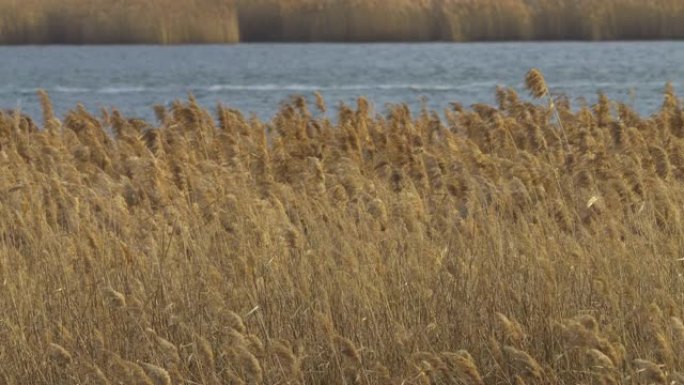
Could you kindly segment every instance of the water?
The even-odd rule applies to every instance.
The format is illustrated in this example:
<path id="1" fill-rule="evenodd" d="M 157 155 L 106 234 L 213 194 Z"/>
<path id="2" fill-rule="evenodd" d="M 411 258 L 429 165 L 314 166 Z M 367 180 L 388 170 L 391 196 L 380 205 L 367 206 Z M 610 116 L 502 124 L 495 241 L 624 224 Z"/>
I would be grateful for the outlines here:
<path id="1" fill-rule="evenodd" d="M 493 103 L 496 85 L 512 86 L 525 94 L 522 84 L 523 76 L 532 66 L 542 69 L 552 92 L 567 94 L 573 100 L 584 98 L 592 103 L 599 89 L 616 100 L 632 103 L 637 110 L 646 114 L 654 112 L 661 103 L 664 84 L 670 80 L 679 91 L 684 91 L 684 42 L 654 42 L 550 43 L 393 44 L 249 44 L 230 46 L 96 46 L 0 47 L 0 108 L 21 110 L 36 117 L 41 116 L 36 90 L 42 87 L 50 93 L 57 112 L 61 114 L 81 103 L 94 112 L 104 107 L 115 107 L 130 116 L 152 119 L 154 104 L 167 104 L 192 92 L 202 105 L 212 108 L 219 102 L 266 119 L 271 118 L 281 103 L 294 93 L 311 97 L 314 91 L 320 91 L 331 107 L 341 101 L 351 103 L 359 96 L 365 95 L 373 102 L 376 111 L 383 112 L 387 104 L 406 103 L 417 109 L 423 98 L 430 108 L 442 110 L 452 102 L 459 102 L 466 106 L 476 103 Z"/>

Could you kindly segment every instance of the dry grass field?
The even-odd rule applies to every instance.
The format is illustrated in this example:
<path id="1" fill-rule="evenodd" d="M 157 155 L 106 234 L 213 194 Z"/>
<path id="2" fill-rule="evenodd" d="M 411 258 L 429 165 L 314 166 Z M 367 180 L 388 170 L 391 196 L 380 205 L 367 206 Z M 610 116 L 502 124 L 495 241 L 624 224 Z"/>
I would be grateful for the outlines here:
<path id="1" fill-rule="evenodd" d="M 424 110 L 414 115 L 400 105 L 383 115 L 376 114 L 367 100 L 329 112 L 321 98 L 310 104 L 296 97 L 266 124 L 219 105 L 216 120 L 193 100 L 157 109 L 158 123 L 127 119 L 114 110 L 95 116 L 79 107 L 60 120 L 53 115 L 47 95 L 42 93 L 44 113 L 42 127 L 16 112 L 0 115 L 0 384 L 110 384 L 163 385 L 176 384 L 284 384 L 369 385 L 678 384 L 684 384 L 684 264 L 683 257 L 684 151 L 684 117 L 681 103 L 668 86 L 661 110 L 651 117 L 640 117 L 628 106 L 601 97 L 597 105 L 571 108 L 562 96 L 551 103 L 541 74 L 533 70 L 526 78 L 536 102 L 525 102 L 510 89 L 497 90 L 498 106 L 477 105 L 467 109 L 455 104 L 443 118 Z"/>
<path id="2" fill-rule="evenodd" d="M 232 43 L 243 41 L 469 41 L 496 40 L 591 40 L 684 39 L 684 3 L 680 0 L 355 0 L 39 0 L 0 0 L 0 44 L 99 43 Z"/>

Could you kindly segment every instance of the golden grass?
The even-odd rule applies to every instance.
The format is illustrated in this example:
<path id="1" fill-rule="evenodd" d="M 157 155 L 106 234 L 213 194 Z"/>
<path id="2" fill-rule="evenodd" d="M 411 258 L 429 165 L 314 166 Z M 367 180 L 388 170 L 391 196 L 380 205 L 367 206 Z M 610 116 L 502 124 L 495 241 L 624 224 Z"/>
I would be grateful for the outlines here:
<path id="1" fill-rule="evenodd" d="M 237 0 L 242 41 L 426 41 L 547 40 L 684 39 L 684 3 L 677 0 L 422 0 L 355 0 L 333 1 L 311 0 Z"/>
<path id="2" fill-rule="evenodd" d="M 232 43 L 240 41 L 237 20 L 237 13 L 232 0 L 79 0 L 0 0 L 0 44 L 40 44 L 63 43 L 77 44 L 144 43 L 164 44 L 193 43 Z"/>
<path id="3" fill-rule="evenodd" d="M 554 106 L 523 102 L 512 90 L 498 90 L 499 106 L 453 107 L 443 119 L 426 111 L 413 117 L 405 106 L 396 106 L 385 116 L 375 115 L 368 100 L 360 99 L 356 108 L 342 105 L 333 124 L 322 111 L 312 114 L 303 98 L 284 106 L 272 123 L 245 118 L 237 111 L 219 106 L 216 121 L 193 100 L 157 110 L 159 124 L 130 119 L 113 110 L 96 117 L 79 107 L 60 120 L 54 117 L 47 95 L 43 95 L 44 129 L 18 113 L 0 113 L 0 384 L 467 384 L 680 384 L 684 375 L 683 277 L 684 117 L 679 99 L 669 87 L 662 109 L 651 117 L 640 117 L 627 106 L 602 98 L 596 106 L 570 110 L 567 100 L 557 99 Z M 562 140 L 552 115 L 559 113 L 568 136 Z"/>
<path id="4" fill-rule="evenodd" d="M 234 43 L 240 41 L 469 41 L 496 40 L 587 40 L 684 39 L 684 3 L 678 0 L 371 0 L 119 0 L 0 0 L 0 44 L 97 43 Z"/>

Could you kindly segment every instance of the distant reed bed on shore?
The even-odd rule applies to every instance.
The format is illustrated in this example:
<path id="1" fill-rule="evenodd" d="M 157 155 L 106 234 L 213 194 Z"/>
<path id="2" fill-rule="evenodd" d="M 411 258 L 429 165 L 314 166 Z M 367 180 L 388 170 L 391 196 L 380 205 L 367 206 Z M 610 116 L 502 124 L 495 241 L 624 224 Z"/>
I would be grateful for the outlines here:
<path id="1" fill-rule="evenodd" d="M 231 0 L 27 0 L 0 0 L 0 44 L 129 44 L 142 43 L 165 44 L 196 43 L 234 43 L 239 41 L 239 35 L 236 10 Z"/>
<path id="2" fill-rule="evenodd" d="M 381 0 L 315 1 L 237 0 L 241 35 L 244 41 L 264 40 L 287 41 L 476 41 L 499 40 L 557 40 L 678 39 L 684 37 L 684 3 L 676 0 L 656 0 L 652 1 L 630 0 Z"/>
<path id="3" fill-rule="evenodd" d="M 684 39 L 684 2 L 677 0 L 480 0 L 248 0 L 120 0 L 113 2 L 101 0 L 88 1 L 82 0 L 0 0 L 0 44 L 99 43 L 228 43 L 266 41 L 284 42 L 337 41 L 361 42 L 372 41 L 468 41 L 533 40 L 615 40 Z"/>

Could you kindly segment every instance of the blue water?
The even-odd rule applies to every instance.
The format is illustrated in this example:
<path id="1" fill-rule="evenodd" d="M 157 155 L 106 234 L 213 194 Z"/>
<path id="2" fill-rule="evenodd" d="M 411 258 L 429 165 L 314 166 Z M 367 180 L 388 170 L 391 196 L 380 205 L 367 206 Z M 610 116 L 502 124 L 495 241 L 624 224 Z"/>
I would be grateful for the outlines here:
<path id="1" fill-rule="evenodd" d="M 637 110 L 646 114 L 654 112 L 661 103 L 664 84 L 670 80 L 677 90 L 684 92 L 684 42 L 602 42 L 536 43 L 406 44 L 248 44 L 228 46 L 92 46 L 0 47 L 0 109 L 18 109 L 38 117 L 40 112 L 36 89 L 43 88 L 50 93 L 57 112 L 61 114 L 81 103 L 94 112 L 104 107 L 115 107 L 129 116 L 153 118 L 152 106 L 185 98 L 190 92 L 206 107 L 212 108 L 219 102 L 269 120 L 287 96 L 298 94 L 312 97 L 314 91 L 321 91 L 330 106 L 343 102 L 352 103 L 357 96 L 365 95 L 372 101 L 377 112 L 383 112 L 387 104 L 407 103 L 417 110 L 424 99 L 430 108 L 441 110 L 454 101 L 467 106 L 474 103 L 493 103 L 496 85 L 512 86 L 526 95 L 522 85 L 523 76 L 531 67 L 542 69 L 552 92 L 567 94 L 573 101 L 583 97 L 592 103 L 600 89 L 616 100 L 632 103 Z"/>

